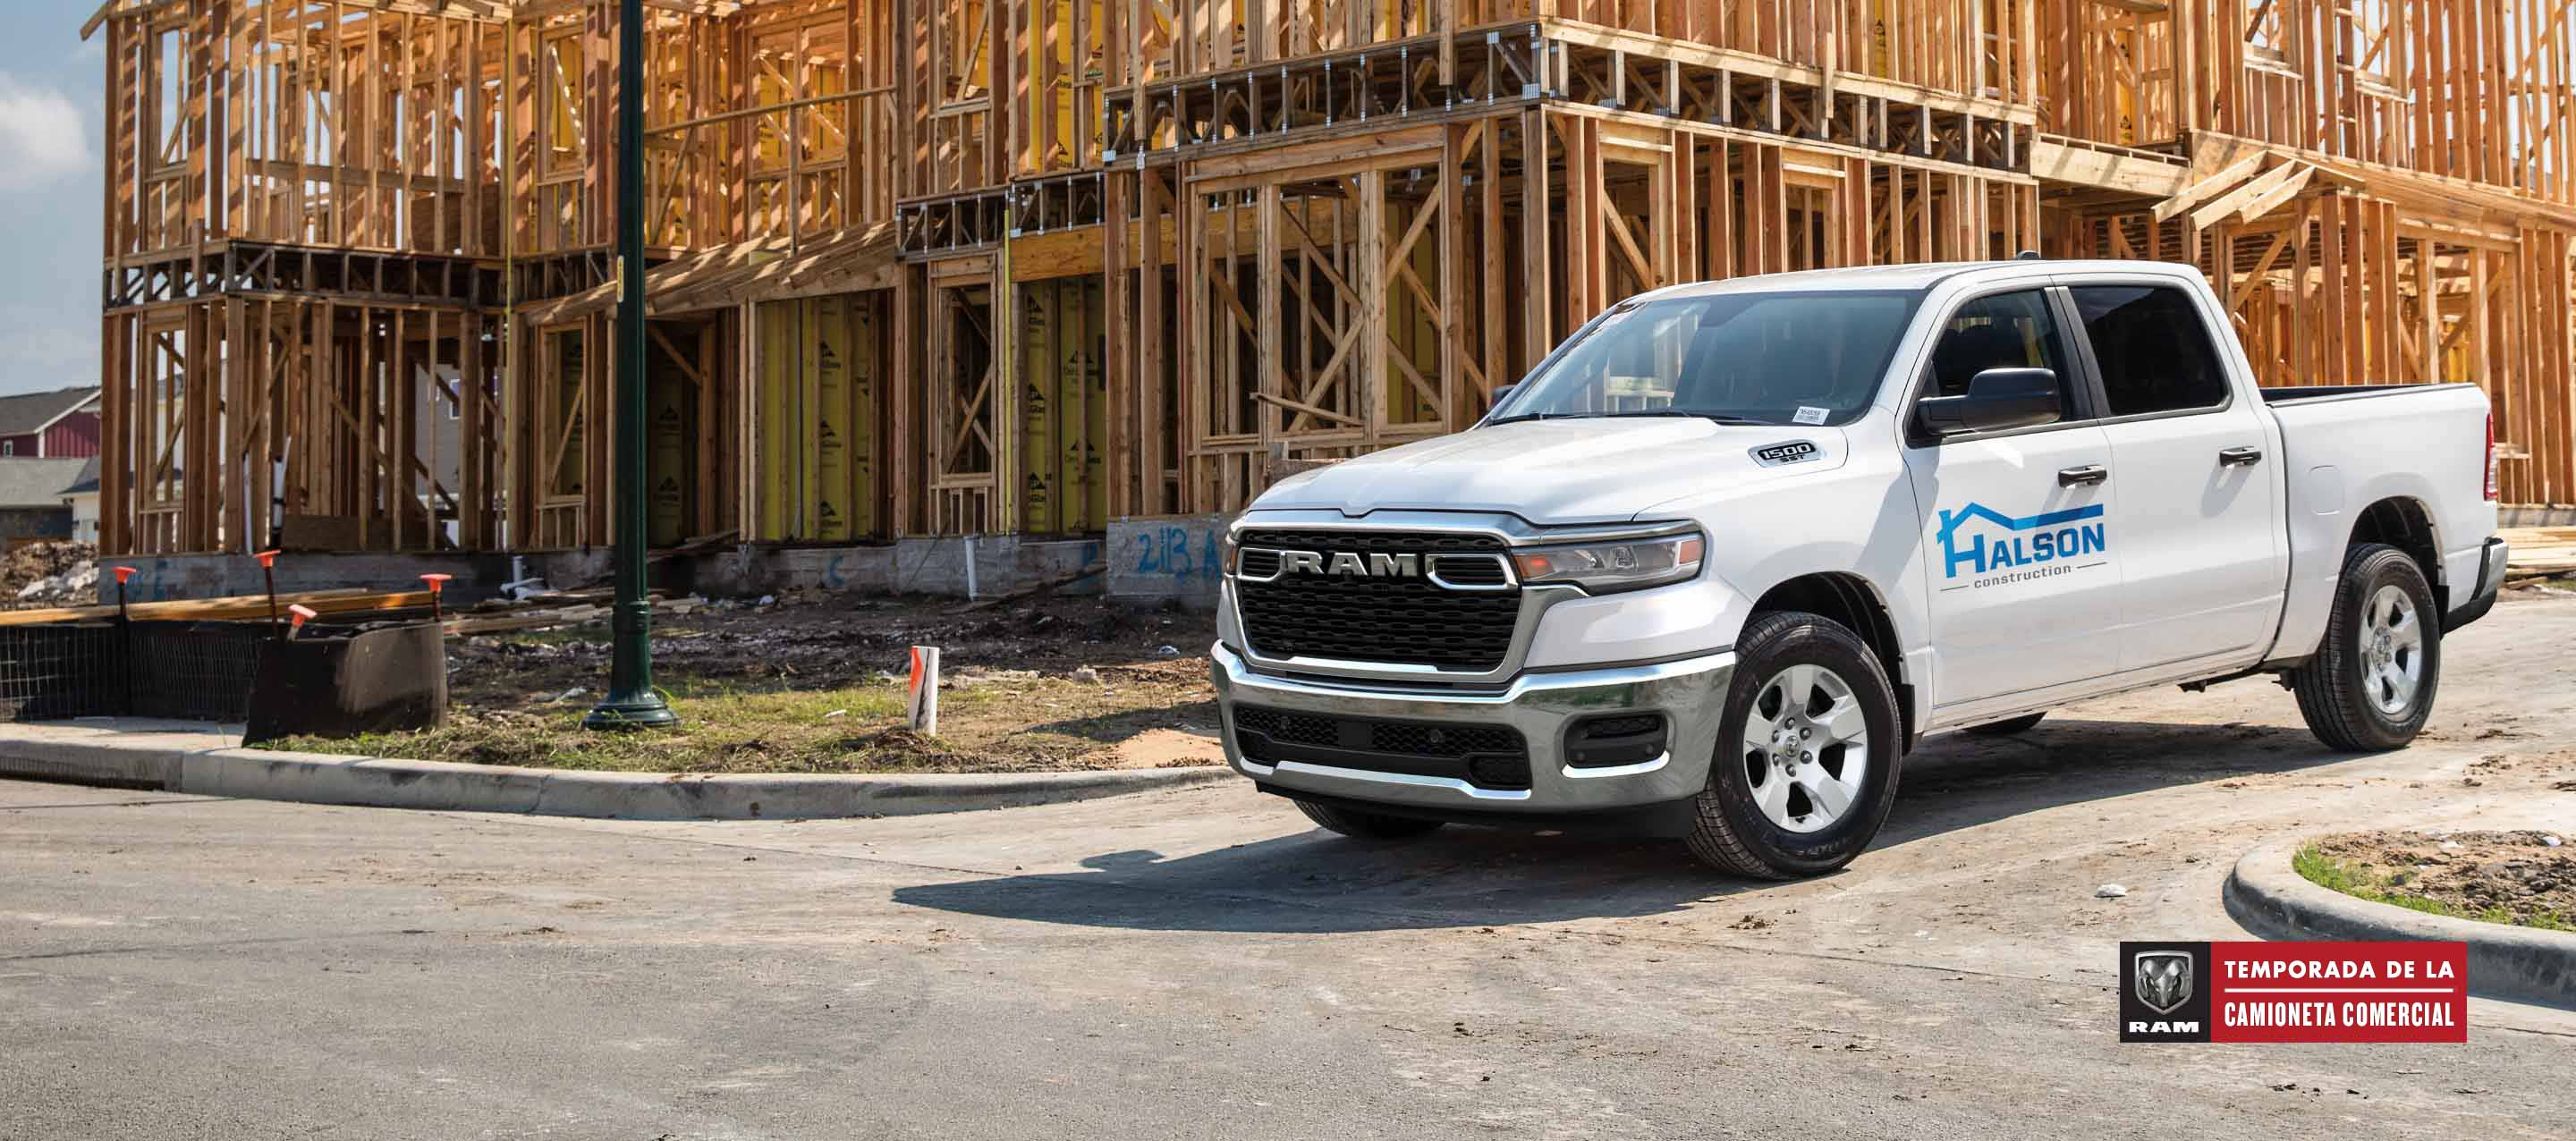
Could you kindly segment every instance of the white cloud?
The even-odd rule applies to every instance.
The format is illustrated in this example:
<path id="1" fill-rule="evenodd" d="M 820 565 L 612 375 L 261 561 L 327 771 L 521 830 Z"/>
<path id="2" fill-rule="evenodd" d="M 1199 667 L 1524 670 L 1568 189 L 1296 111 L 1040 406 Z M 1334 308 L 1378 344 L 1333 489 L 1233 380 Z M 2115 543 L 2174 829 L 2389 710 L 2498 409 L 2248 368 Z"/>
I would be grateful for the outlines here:
<path id="1" fill-rule="evenodd" d="M 96 163 L 87 138 L 85 120 L 78 106 L 62 93 L 48 86 L 22 84 L 6 72 L 0 72 L 0 190 L 20 190 L 42 187 L 66 175 L 80 172 Z"/>

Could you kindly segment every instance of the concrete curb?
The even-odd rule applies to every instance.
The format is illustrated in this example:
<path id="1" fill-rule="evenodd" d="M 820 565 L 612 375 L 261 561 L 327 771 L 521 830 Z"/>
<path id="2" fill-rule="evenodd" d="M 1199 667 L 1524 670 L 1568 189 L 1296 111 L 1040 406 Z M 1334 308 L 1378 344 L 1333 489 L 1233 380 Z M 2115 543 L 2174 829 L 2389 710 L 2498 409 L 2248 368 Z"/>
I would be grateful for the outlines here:
<path id="1" fill-rule="evenodd" d="M 121 741 L 101 730 L 77 739 L 33 738 L 0 732 L 0 776 L 223 797 L 341 805 L 650 820 L 723 819 L 812 819 L 922 814 L 1034 805 L 1183 787 L 1230 776 L 1226 766 L 1018 774 L 762 775 L 696 775 L 558 770 L 172 744 L 170 739 Z"/>
<path id="2" fill-rule="evenodd" d="M 2576 1009 L 2576 934 L 2433 915 L 2360 899 L 2310 883 L 2292 868 L 2292 854 L 2317 837 L 2301 837 L 2262 845 L 2238 860 L 2222 892 L 2226 909 L 2239 923 L 2268 938 L 2340 940 L 2432 940 L 2465 942 L 2467 949 L 2469 991 L 2487 997 Z"/>

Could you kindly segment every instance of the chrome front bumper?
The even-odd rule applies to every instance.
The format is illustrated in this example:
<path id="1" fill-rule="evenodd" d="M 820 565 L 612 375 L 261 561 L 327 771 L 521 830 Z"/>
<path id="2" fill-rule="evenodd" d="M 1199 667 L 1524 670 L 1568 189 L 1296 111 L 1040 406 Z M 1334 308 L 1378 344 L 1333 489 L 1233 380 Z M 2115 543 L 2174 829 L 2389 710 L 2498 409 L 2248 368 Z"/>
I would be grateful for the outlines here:
<path id="1" fill-rule="evenodd" d="M 1656 664 L 1571 672 L 1524 674 L 1496 692 L 1456 692 L 1299 680 L 1255 672 L 1242 657 L 1220 643 L 1211 649 L 1213 679 L 1223 714 L 1225 753 L 1234 769 L 1275 790 L 1417 808 L 1501 815 L 1575 813 L 1659 804 L 1695 796 L 1705 785 L 1736 656 L 1731 652 Z M 1482 788 L 1459 779 L 1316 765 L 1292 760 L 1268 766 L 1246 760 L 1235 733 L 1234 710 L 1239 703 L 1338 716 L 1508 726 L 1520 731 L 1530 753 L 1531 787 L 1523 791 Z M 1577 716 L 1660 710 L 1669 720 L 1667 751 L 1655 760 L 1614 768 L 1571 768 L 1563 763 L 1565 729 Z"/>

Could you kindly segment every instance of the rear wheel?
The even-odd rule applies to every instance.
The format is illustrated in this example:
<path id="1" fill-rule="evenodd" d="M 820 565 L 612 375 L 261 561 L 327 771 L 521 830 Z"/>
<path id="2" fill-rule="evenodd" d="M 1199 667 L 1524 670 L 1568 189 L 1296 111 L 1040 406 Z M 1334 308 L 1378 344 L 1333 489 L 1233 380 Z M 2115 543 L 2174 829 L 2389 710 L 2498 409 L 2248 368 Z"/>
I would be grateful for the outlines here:
<path id="1" fill-rule="evenodd" d="M 1356 838 L 1376 840 L 1404 839 L 1422 835 L 1442 827 L 1440 821 L 1360 811 L 1298 799 L 1295 803 L 1301 812 L 1317 825 L 1329 831 Z"/>
<path id="2" fill-rule="evenodd" d="M 2003 736 L 2017 734 L 2035 727 L 2044 717 L 2045 713 L 2034 713 L 1969 727 L 1963 731 L 1974 735 L 1989 736 Z"/>
<path id="3" fill-rule="evenodd" d="M 1828 872 L 1843 866 L 1865 849 L 1890 813 L 1898 778 L 1901 733 L 1894 692 L 1876 655 L 1849 628 L 1812 613 L 1786 612 L 1757 617 L 1738 640 L 1739 654 L 1707 786 L 1698 796 L 1688 846 L 1704 862 L 1720 870 L 1753 878 L 1786 879 Z"/>
<path id="4" fill-rule="evenodd" d="M 2291 685 L 2307 725 L 2322 742 L 2341 751 L 2378 751 L 2401 747 L 2412 741 L 2429 717 L 2440 676 L 2440 619 L 2431 589 L 2418 565 L 2402 551 L 2382 544 L 2363 544 L 2347 554 L 2326 630 L 2315 655 L 2291 674 Z"/>

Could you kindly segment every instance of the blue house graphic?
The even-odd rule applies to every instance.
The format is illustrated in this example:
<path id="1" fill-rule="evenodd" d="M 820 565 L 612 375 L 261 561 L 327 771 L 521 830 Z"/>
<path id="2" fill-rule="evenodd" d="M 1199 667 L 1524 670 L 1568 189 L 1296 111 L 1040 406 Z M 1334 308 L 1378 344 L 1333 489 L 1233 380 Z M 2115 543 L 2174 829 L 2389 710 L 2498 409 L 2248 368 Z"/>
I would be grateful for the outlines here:
<path id="1" fill-rule="evenodd" d="M 2009 516 L 1974 501 L 1958 510 L 1942 509 L 1938 536 L 1944 548 L 1945 578 L 1955 578 L 1964 564 L 1979 575 L 1998 568 L 2035 564 L 2107 550 L 2106 522 L 2082 522 L 2101 518 L 2105 507 L 2096 504 L 2022 517 Z M 1971 531 L 1964 549 L 1958 533 L 1962 525 L 1976 518 L 2004 532 L 1990 540 L 1986 534 Z"/>

